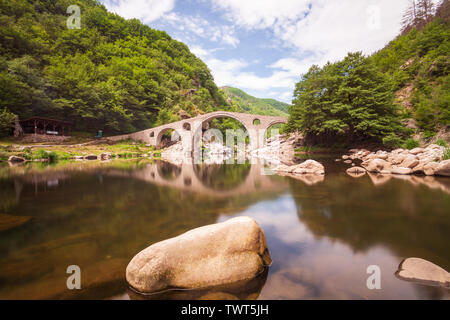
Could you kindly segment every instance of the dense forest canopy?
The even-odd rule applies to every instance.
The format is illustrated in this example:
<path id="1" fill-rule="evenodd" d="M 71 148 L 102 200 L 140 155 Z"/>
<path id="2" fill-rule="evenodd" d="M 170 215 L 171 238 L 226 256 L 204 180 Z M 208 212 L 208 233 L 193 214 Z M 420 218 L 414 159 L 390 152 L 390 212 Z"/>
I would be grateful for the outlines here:
<path id="1" fill-rule="evenodd" d="M 356 141 L 367 140 L 377 141 L 393 147 L 400 145 L 412 132 L 399 124 L 409 119 L 414 119 L 425 136 L 431 137 L 441 129 L 447 129 L 450 124 L 450 80 L 449 76 L 450 58 L 449 0 L 442 2 L 437 11 L 426 0 L 413 1 L 405 16 L 403 33 L 383 49 L 368 58 L 359 53 L 349 53 L 344 60 L 327 64 L 323 67 L 314 66 L 304 75 L 296 86 L 293 104 L 290 110 L 289 130 L 299 130 L 305 133 L 311 143 L 322 143 L 326 144 L 340 142 L 352 143 Z"/>
<path id="2" fill-rule="evenodd" d="M 93 0 L 0 0 L 0 108 L 18 115 L 21 119 L 33 116 L 44 116 L 72 121 L 78 131 L 94 131 L 102 129 L 108 133 L 130 132 L 177 120 L 179 111 L 184 110 L 194 116 L 199 113 L 229 108 L 222 94 L 217 87 L 209 70 L 203 62 L 191 53 L 186 45 L 170 38 L 165 32 L 152 29 L 135 19 L 126 20 L 117 15 L 107 12 L 104 6 Z M 81 9 L 81 29 L 68 29 L 66 22 L 69 16 L 66 11 L 70 5 L 78 5 Z"/>

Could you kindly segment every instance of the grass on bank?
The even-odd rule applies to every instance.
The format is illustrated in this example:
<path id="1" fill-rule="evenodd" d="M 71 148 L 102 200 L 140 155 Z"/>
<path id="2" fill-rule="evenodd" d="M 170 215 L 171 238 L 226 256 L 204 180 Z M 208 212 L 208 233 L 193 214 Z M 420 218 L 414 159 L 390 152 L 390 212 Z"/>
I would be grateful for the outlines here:
<path id="1" fill-rule="evenodd" d="M 69 160 L 78 157 L 84 157 L 88 155 L 94 155 L 98 156 L 104 153 L 111 153 L 112 158 L 138 158 L 144 155 L 152 155 L 160 158 L 161 152 L 155 150 L 154 146 L 148 146 L 144 143 L 137 142 L 129 140 L 116 142 L 110 142 L 106 141 L 88 145 L 69 145 L 59 144 L 42 146 L 42 144 L 37 143 L 25 144 L 9 139 L 2 139 L 0 142 L 0 160 L 6 161 L 11 156 L 19 156 L 29 160 L 45 160 L 51 162 L 62 160 Z"/>
<path id="2" fill-rule="evenodd" d="M 333 153 L 341 151 L 347 151 L 350 147 L 346 145 L 339 145 L 329 146 L 317 145 L 315 146 L 303 146 L 294 150 L 296 154 L 307 153 Z"/>

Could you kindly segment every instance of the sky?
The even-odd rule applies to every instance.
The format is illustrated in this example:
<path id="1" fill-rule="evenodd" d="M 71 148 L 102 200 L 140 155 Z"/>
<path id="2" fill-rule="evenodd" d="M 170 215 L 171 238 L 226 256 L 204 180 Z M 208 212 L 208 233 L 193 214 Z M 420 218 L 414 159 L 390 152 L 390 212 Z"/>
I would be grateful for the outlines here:
<path id="1" fill-rule="evenodd" d="M 135 18 L 153 28 L 166 31 L 171 37 L 188 45 L 191 51 L 208 65 L 218 86 L 230 86 L 239 88 L 254 96 L 262 98 L 271 98 L 290 103 L 295 85 L 314 63 L 322 67 L 328 61 L 333 62 L 344 58 L 348 52 L 360 51 L 368 55 L 382 48 L 399 34 L 402 16 L 410 0 L 161 0 L 100 0 L 108 10 L 128 19 Z"/>

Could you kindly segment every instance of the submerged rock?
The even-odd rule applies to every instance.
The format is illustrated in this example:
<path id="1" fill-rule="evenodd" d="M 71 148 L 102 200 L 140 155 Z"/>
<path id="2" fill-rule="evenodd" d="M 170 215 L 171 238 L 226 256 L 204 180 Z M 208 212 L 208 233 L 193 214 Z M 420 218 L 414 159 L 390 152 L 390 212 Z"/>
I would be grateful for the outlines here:
<path id="1" fill-rule="evenodd" d="M 380 173 L 387 174 L 391 172 L 392 166 L 390 163 L 384 160 L 380 159 L 374 159 L 362 163 L 361 165 L 369 172 L 374 173 Z"/>
<path id="2" fill-rule="evenodd" d="M 405 167 L 401 167 L 393 166 L 392 170 L 392 174 L 397 175 L 408 175 L 412 173 L 412 169 Z"/>
<path id="3" fill-rule="evenodd" d="M 222 223 L 202 227 L 192 230 L 177 237 L 157 243 L 143 250 L 134 257 L 126 268 L 126 279 L 130 286 L 139 292 L 146 293 L 151 293 L 163 291 L 167 289 L 198 289 L 251 279 L 261 273 L 272 261 L 267 246 L 264 233 L 256 221 L 248 217 L 238 217 Z"/>
<path id="4" fill-rule="evenodd" d="M 95 155 L 87 155 L 89 156 L 85 156 L 84 159 L 87 160 L 98 160 L 98 157 Z"/>
<path id="5" fill-rule="evenodd" d="M 363 168 L 355 166 L 346 170 L 347 174 L 351 176 L 356 178 L 364 176 L 366 174 L 366 170 Z"/>
<path id="6" fill-rule="evenodd" d="M 275 169 L 279 173 L 283 173 L 304 174 L 309 174 L 324 175 L 325 173 L 325 169 L 323 165 L 316 161 L 312 160 L 307 160 L 300 164 L 290 166 L 284 165 L 280 165 Z"/>
<path id="7" fill-rule="evenodd" d="M 447 271 L 440 267 L 426 260 L 418 258 L 408 258 L 401 263 L 397 272 L 396 271 L 396 276 L 404 280 L 416 282 L 428 285 L 442 286 L 450 289 L 450 275 Z"/>
<path id="8" fill-rule="evenodd" d="M 295 168 L 292 172 L 292 173 L 297 174 L 312 174 L 323 175 L 325 174 L 325 170 L 324 166 L 320 163 L 316 161 L 312 160 L 308 160 L 300 164 L 294 166 Z"/>
<path id="9" fill-rule="evenodd" d="M 15 163 L 20 163 L 25 162 L 25 159 L 21 157 L 17 156 L 11 156 L 8 158 L 8 162 Z"/>
<path id="10" fill-rule="evenodd" d="M 24 216 L 19 216 L 3 214 L 0 214 L 0 231 L 3 231 L 15 228 L 24 224 L 29 221 L 32 217 Z"/>
<path id="11" fill-rule="evenodd" d="M 275 170 L 276 172 L 281 173 L 289 173 L 301 175 L 309 175 L 313 174 L 318 175 L 324 175 L 325 173 L 325 169 L 323 165 L 316 161 L 312 160 L 307 160 L 300 164 L 289 166 L 283 164 L 278 166 Z"/>
<path id="12" fill-rule="evenodd" d="M 112 156 L 112 154 L 108 152 L 104 153 L 103 152 L 100 156 L 100 160 L 104 161 L 111 160 Z"/>

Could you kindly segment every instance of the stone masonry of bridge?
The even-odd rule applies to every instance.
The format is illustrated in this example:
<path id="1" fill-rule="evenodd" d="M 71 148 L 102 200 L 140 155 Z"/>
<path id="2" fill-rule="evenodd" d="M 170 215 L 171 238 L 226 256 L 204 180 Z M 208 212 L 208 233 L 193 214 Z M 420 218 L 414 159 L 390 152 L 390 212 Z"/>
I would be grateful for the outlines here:
<path id="1" fill-rule="evenodd" d="M 202 131 L 211 120 L 218 118 L 232 118 L 243 124 L 249 134 L 250 142 L 250 150 L 255 150 L 263 147 L 265 132 L 272 126 L 276 124 L 283 124 L 287 123 L 287 118 L 275 116 L 267 116 L 221 111 L 210 113 L 172 123 L 130 134 L 104 138 L 111 141 L 132 140 L 141 141 L 147 144 L 155 146 L 159 146 L 165 132 L 169 130 L 173 130 L 177 132 L 181 138 L 184 151 L 192 151 L 194 148 L 194 137 Z"/>

